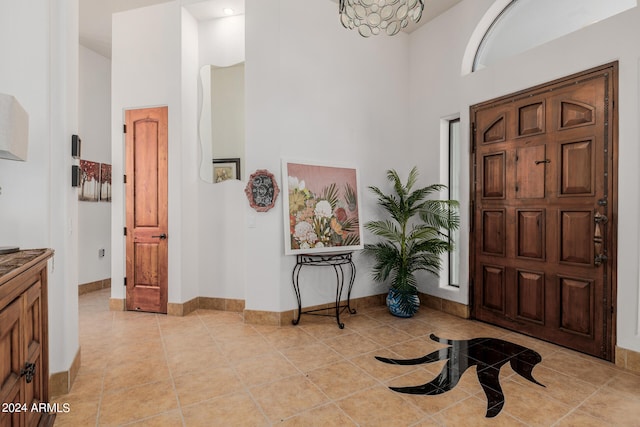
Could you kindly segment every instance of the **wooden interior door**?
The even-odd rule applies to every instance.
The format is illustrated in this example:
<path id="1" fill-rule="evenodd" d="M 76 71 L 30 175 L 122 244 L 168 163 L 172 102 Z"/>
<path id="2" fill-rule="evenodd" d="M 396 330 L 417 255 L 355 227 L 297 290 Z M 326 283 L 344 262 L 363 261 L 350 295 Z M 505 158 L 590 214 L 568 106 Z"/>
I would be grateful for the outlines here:
<path id="1" fill-rule="evenodd" d="M 125 114 L 126 152 L 126 305 L 128 310 L 167 313 L 168 267 L 168 217 L 167 213 L 168 189 L 168 165 L 167 161 L 168 143 L 168 111 L 166 107 L 127 110 Z"/>
<path id="2" fill-rule="evenodd" d="M 615 309 L 616 169 L 615 111 L 617 68 L 616 63 L 471 107 L 472 133 L 472 228 L 471 266 L 473 313 L 477 319 L 521 332 L 608 360 L 613 358 L 613 313 Z"/>

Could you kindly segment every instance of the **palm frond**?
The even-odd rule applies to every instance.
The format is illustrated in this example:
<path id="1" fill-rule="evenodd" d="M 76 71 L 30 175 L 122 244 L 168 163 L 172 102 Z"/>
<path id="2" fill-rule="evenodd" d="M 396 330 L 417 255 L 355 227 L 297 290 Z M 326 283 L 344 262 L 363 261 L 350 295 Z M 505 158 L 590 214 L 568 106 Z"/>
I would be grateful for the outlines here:
<path id="1" fill-rule="evenodd" d="M 357 207 L 357 196 L 356 192 L 353 188 L 348 182 L 345 186 L 344 195 L 345 193 L 345 200 L 347 204 L 348 208 L 351 212 L 355 211 Z"/>
<path id="2" fill-rule="evenodd" d="M 375 235 L 389 240 L 396 243 L 402 241 L 402 235 L 401 231 L 394 222 L 387 220 L 382 221 L 371 221 L 364 225 L 366 229 L 371 232 Z"/>
<path id="3" fill-rule="evenodd" d="M 358 231 L 359 226 L 359 222 L 357 217 L 353 217 L 355 218 L 350 218 L 341 223 L 342 229 L 344 231 L 348 233 L 352 233 Z"/>
<path id="4" fill-rule="evenodd" d="M 383 242 L 379 242 L 375 244 L 366 244 L 364 248 L 364 253 L 374 258 L 373 275 L 374 280 L 381 282 L 387 280 L 392 271 L 396 269 L 400 259 L 400 254 L 395 246 Z"/>
<path id="5" fill-rule="evenodd" d="M 395 170 L 387 170 L 387 179 L 393 184 L 396 194 L 402 202 L 406 193 L 406 191 L 399 176 Z"/>
<path id="6" fill-rule="evenodd" d="M 337 185 L 335 183 L 331 183 L 330 185 L 324 188 L 321 192 L 320 199 L 328 201 L 331 206 L 332 210 L 335 210 L 339 200 Z"/>
<path id="7" fill-rule="evenodd" d="M 355 246 L 360 245 L 360 240 L 359 235 L 354 233 L 350 233 L 345 236 L 342 242 L 343 247 L 344 246 Z"/>
<path id="8" fill-rule="evenodd" d="M 393 288 L 397 291 L 402 295 L 411 295 L 417 293 L 417 281 L 414 274 L 402 274 L 399 272 L 393 274 L 392 281 L 391 281 Z"/>
<path id="9" fill-rule="evenodd" d="M 420 219 L 429 225 L 440 229 L 451 230 L 459 229 L 460 219 L 458 211 L 459 203 L 453 200 L 427 200 L 422 205 L 420 211 Z"/>
<path id="10" fill-rule="evenodd" d="M 402 204 L 400 200 L 394 195 L 387 195 L 382 192 L 379 188 L 374 186 L 370 186 L 369 189 L 377 195 L 378 200 L 378 204 L 386 210 L 390 214 L 392 218 L 399 222 L 402 216 Z"/>

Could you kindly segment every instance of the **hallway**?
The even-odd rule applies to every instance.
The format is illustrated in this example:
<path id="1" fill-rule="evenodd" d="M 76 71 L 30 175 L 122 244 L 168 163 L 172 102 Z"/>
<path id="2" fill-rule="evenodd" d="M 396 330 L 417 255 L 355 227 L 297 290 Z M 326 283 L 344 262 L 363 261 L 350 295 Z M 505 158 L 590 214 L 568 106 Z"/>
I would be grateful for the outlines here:
<path id="1" fill-rule="evenodd" d="M 125 425 L 146 426 L 330 426 L 610 426 L 637 426 L 640 419 L 640 376 L 620 369 L 609 363 L 479 322 L 465 320 L 423 307 L 413 319 L 401 319 L 390 316 L 386 307 L 364 309 L 356 315 L 344 316 L 345 330 L 340 330 L 331 318 L 303 316 L 299 326 L 276 327 L 244 324 L 239 313 L 200 310 L 185 317 L 108 311 L 109 288 L 80 296 L 80 336 L 82 365 L 70 394 L 53 397 L 53 402 L 69 404 L 71 412 L 58 414 L 55 426 Z M 416 358 L 446 346 L 428 339 L 431 333 L 445 339 L 497 338 L 524 346 L 540 354 L 543 360 L 533 368 L 533 377 L 545 387 L 533 383 L 516 373 L 507 362 L 500 371 L 500 382 L 504 395 L 504 406 L 495 418 L 485 418 L 487 399 L 476 374 L 477 366 L 470 367 L 457 385 L 445 393 L 434 395 L 416 395 L 393 392 L 388 386 L 402 387 L 423 384 L 436 377 L 445 365 L 445 361 L 405 366 L 385 364 L 373 358 L 379 356 L 400 359 Z"/>

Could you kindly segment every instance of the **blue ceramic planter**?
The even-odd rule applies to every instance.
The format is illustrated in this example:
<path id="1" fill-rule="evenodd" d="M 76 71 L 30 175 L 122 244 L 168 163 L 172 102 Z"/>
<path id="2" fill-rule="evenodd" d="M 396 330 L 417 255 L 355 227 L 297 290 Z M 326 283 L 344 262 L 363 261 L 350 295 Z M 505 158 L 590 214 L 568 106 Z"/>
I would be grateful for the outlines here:
<path id="1" fill-rule="evenodd" d="M 410 302 L 409 306 L 401 306 L 399 298 L 399 294 L 394 288 L 390 289 L 386 299 L 386 303 L 388 307 L 391 314 L 398 317 L 407 318 L 411 317 L 419 310 L 420 302 L 417 294 L 410 296 Z"/>

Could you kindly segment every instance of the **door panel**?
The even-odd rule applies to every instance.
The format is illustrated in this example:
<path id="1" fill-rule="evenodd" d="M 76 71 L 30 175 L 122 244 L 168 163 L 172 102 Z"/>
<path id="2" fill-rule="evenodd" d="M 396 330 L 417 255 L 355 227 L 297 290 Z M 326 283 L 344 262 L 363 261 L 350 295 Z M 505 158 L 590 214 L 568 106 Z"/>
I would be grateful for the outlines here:
<path id="1" fill-rule="evenodd" d="M 593 153 L 593 141 L 579 141 L 571 142 L 561 143 L 561 174 L 560 178 L 561 186 L 560 195 L 593 195 L 592 190 L 595 180 L 595 167 L 594 163 L 595 157 Z"/>
<path id="2" fill-rule="evenodd" d="M 535 210 L 527 210 L 522 209 L 516 210 L 517 220 L 517 256 L 527 258 L 541 260 L 545 260 L 545 211 L 541 209 Z"/>
<path id="3" fill-rule="evenodd" d="M 593 258 L 591 249 L 593 246 L 590 240 L 592 232 L 592 225 L 593 223 L 591 211 L 561 211 L 560 236 L 561 253 L 560 263 L 576 263 L 591 266 Z"/>
<path id="4" fill-rule="evenodd" d="M 33 363 L 36 367 L 33 378 L 31 382 L 25 382 L 25 392 L 24 401 L 30 407 L 37 405 L 43 401 L 43 381 L 48 380 L 42 377 L 42 346 L 43 332 L 40 327 L 42 323 L 40 317 L 42 315 L 41 308 L 41 281 L 36 281 L 25 294 L 25 312 L 24 339 L 26 351 L 26 362 Z M 39 419 L 41 414 L 36 411 L 28 411 L 25 415 L 27 425 L 36 425 Z"/>
<path id="5" fill-rule="evenodd" d="M 594 286 L 593 280 L 559 277 L 561 296 L 561 323 L 560 327 L 566 332 L 583 335 L 587 337 L 592 337 L 594 328 L 593 310 Z"/>
<path id="6" fill-rule="evenodd" d="M 617 145 L 614 139 L 617 64 L 612 64 L 471 107 L 472 135 L 472 176 L 473 222 L 471 256 L 471 271 L 473 291 L 473 313 L 476 318 L 610 360 L 613 356 L 613 318 L 615 287 L 614 279 L 616 227 L 615 156 Z"/>
<path id="7" fill-rule="evenodd" d="M 544 273 L 538 272 L 519 270 L 517 273 L 517 297 L 518 301 L 517 310 L 517 316 L 522 319 L 540 324 L 543 324 L 544 318 L 545 277 Z"/>
<path id="8" fill-rule="evenodd" d="M 22 354 L 20 334 L 21 334 L 21 309 L 22 299 L 18 299 L 0 312 L 0 352 L 1 356 L 0 360 L 5 361 L 5 363 L 0 364 L 0 398 L 2 403 L 9 403 L 24 404 L 24 399 L 20 388 L 22 361 Z M 0 426 L 9 426 L 20 425 L 24 413 L 18 412 L 11 413 L 0 413 Z"/>
<path id="9" fill-rule="evenodd" d="M 127 287 L 126 304 L 127 310 L 133 310 L 163 313 L 167 313 L 168 269 L 168 217 L 167 213 L 168 191 L 168 167 L 167 156 L 168 148 L 167 107 L 126 111 L 126 167 L 127 173 L 126 196 L 127 240 L 126 248 Z"/>
<path id="10" fill-rule="evenodd" d="M 504 152 L 495 153 L 491 152 L 484 156 L 483 179 L 483 198 L 504 198 L 506 193 L 505 188 L 505 171 L 506 167 L 505 154 Z"/>
<path id="11" fill-rule="evenodd" d="M 518 136 L 525 136 L 537 134 L 544 132 L 545 124 L 545 106 L 543 101 L 531 104 L 525 105 L 518 108 Z"/>
<path id="12" fill-rule="evenodd" d="M 546 156 L 546 145 L 533 146 L 523 147 L 516 149 L 516 198 L 521 199 L 545 198 L 545 166 L 547 161 Z"/>
<path id="13" fill-rule="evenodd" d="M 487 210 L 483 212 L 483 243 L 482 247 L 484 253 L 496 256 L 504 256 L 506 252 L 505 229 L 505 214 L 504 210 Z"/>

